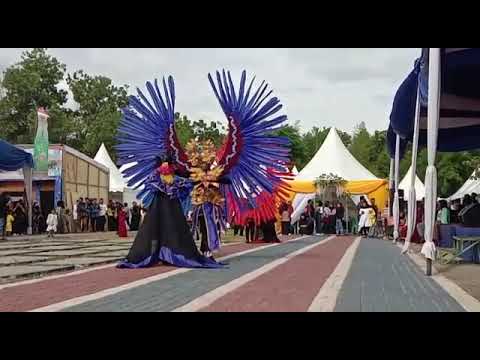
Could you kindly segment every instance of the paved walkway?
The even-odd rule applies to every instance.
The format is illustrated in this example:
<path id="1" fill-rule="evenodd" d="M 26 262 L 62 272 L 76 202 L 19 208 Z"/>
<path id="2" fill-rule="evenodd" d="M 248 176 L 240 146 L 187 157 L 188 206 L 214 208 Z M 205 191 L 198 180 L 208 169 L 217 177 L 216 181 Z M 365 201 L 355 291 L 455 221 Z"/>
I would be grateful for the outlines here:
<path id="1" fill-rule="evenodd" d="M 156 311 L 171 311 L 220 286 L 277 259 L 302 248 L 320 241 L 325 238 L 311 237 L 295 241 L 284 243 L 277 246 L 272 246 L 230 259 L 227 269 L 200 269 L 183 273 L 139 287 L 123 291 L 117 294 L 68 308 L 65 311 Z"/>
<path id="2" fill-rule="evenodd" d="M 335 311 L 342 312 L 433 312 L 465 311 L 462 307 L 443 290 L 432 278 L 426 277 L 408 256 L 401 255 L 401 249 L 390 242 L 374 239 L 363 239 L 360 244 L 347 277 L 338 296 Z"/>
<path id="3" fill-rule="evenodd" d="M 315 311 L 359 312 L 384 311 L 465 311 L 433 278 L 427 278 L 408 256 L 401 255 L 398 247 L 382 240 L 347 237 L 312 236 L 296 239 L 291 239 L 279 244 L 236 244 L 224 246 L 219 256 L 228 258 L 228 267 L 223 269 L 181 269 L 165 266 L 158 266 L 146 269 L 128 270 L 107 266 L 16 284 L 0 285 L 0 311 L 106 311 L 110 312 L 127 311 L 205 311 L 209 312 L 228 311 L 290 311 L 294 312 Z"/>

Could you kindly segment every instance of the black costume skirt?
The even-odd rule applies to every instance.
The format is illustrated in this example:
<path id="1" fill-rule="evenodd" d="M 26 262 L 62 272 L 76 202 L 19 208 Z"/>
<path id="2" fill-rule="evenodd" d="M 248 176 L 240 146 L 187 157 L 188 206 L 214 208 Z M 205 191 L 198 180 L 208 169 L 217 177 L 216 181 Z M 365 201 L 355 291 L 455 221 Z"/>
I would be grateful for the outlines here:
<path id="1" fill-rule="evenodd" d="M 179 200 L 170 198 L 162 192 L 158 192 L 155 197 L 136 236 L 133 244 L 125 260 L 119 263 L 117 267 L 124 268 L 134 268 L 147 267 L 159 262 L 159 261 L 180 267 L 197 268 L 217 268 L 225 265 L 201 255 L 196 246 L 192 234 L 185 217 Z"/>

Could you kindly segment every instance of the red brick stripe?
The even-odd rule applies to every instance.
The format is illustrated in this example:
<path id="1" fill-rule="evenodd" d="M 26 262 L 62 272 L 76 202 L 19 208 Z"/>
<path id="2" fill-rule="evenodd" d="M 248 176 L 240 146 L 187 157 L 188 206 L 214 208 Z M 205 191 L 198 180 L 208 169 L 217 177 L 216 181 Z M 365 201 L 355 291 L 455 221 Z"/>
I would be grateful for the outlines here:
<path id="1" fill-rule="evenodd" d="M 228 311 L 239 312 L 306 312 L 322 286 L 333 271 L 354 239 L 353 237 L 338 237 L 323 245 L 320 245 L 308 251 L 293 258 L 281 265 L 229 293 L 200 311 L 224 312 Z"/>
<path id="2" fill-rule="evenodd" d="M 96 270 L 85 273 L 54 279 L 48 279 L 48 276 L 42 281 L 30 284 L 21 285 L 5 288 L 0 290 L 0 311 L 4 312 L 9 311 L 28 311 L 70 299 L 90 294 L 107 289 L 119 286 L 148 277 L 175 270 L 177 268 L 169 266 L 158 265 L 150 268 L 140 269 L 118 269 L 114 267 Z M 222 257 L 256 247 L 264 246 L 266 244 L 234 244 L 236 245 L 225 246 L 220 252 L 217 257 Z"/>

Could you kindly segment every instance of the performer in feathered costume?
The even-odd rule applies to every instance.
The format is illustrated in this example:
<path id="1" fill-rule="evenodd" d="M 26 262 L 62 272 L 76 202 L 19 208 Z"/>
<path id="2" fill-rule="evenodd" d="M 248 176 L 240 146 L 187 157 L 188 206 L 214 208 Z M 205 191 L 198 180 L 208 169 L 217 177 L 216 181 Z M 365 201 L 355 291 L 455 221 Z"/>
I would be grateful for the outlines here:
<path id="1" fill-rule="evenodd" d="M 265 94 L 268 86 L 263 82 L 251 96 L 254 78 L 246 88 L 246 71 L 242 73 L 239 90 L 235 91 L 230 72 L 216 73 L 218 90 L 210 74 L 209 79 L 215 94 L 228 120 L 229 130 L 227 138 L 220 150 L 216 153 L 212 141 L 191 140 L 183 151 L 176 134 L 174 120 L 175 93 L 173 78 L 168 77 L 168 85 L 163 79 L 164 101 L 156 79 L 154 84 L 147 82 L 146 86 L 152 100 L 148 101 L 145 95 L 138 89 L 138 97 L 131 97 L 120 125 L 117 150 L 120 164 L 135 163 L 124 171 L 124 175 L 129 178 L 129 185 L 145 186 L 139 195 L 148 210 L 145 220 L 126 259 L 118 266 L 123 267 L 144 267 L 160 261 L 178 266 L 197 267 L 221 267 L 210 255 L 220 247 L 220 234 L 223 230 L 227 213 L 241 214 L 252 208 L 259 209 L 257 222 L 270 217 L 276 208 L 273 196 L 265 196 L 288 186 L 280 175 L 283 170 L 280 164 L 289 161 L 289 139 L 272 135 L 287 119 L 285 115 L 273 117 L 282 107 L 277 98 L 270 98 L 271 91 Z M 200 225 L 204 233 L 201 246 L 202 256 L 197 250 L 186 220 L 181 203 L 186 203 L 190 193 L 194 212 L 194 226 Z"/>

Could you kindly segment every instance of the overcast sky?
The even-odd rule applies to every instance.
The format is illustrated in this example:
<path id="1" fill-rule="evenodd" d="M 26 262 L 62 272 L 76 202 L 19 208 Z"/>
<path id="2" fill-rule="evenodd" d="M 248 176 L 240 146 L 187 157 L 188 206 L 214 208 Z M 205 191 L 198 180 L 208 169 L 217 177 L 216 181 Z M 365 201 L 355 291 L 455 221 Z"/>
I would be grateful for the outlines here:
<path id="1" fill-rule="evenodd" d="M 247 70 L 247 75 L 256 75 L 258 80 L 266 80 L 284 105 L 284 111 L 292 123 L 299 119 L 303 130 L 307 130 L 314 126 L 334 126 L 349 133 L 359 122 L 364 121 L 369 131 L 386 128 L 394 94 L 403 79 L 413 67 L 414 61 L 421 49 L 396 48 L 352 49 L 341 48 L 327 49 L 282 49 L 264 48 L 251 49 L 203 48 L 150 49 L 53 48 L 48 51 L 66 65 L 69 72 L 81 69 L 92 75 L 107 75 L 118 85 L 129 84 L 131 93 L 137 87 L 143 88 L 146 81 L 172 74 L 176 84 L 177 110 L 193 119 L 225 120 L 208 82 L 207 73 L 223 68 L 231 70 L 234 81 L 238 81 L 241 70 Z M 21 52 L 26 49 L 0 49 L 0 70 L 19 61 Z"/>

